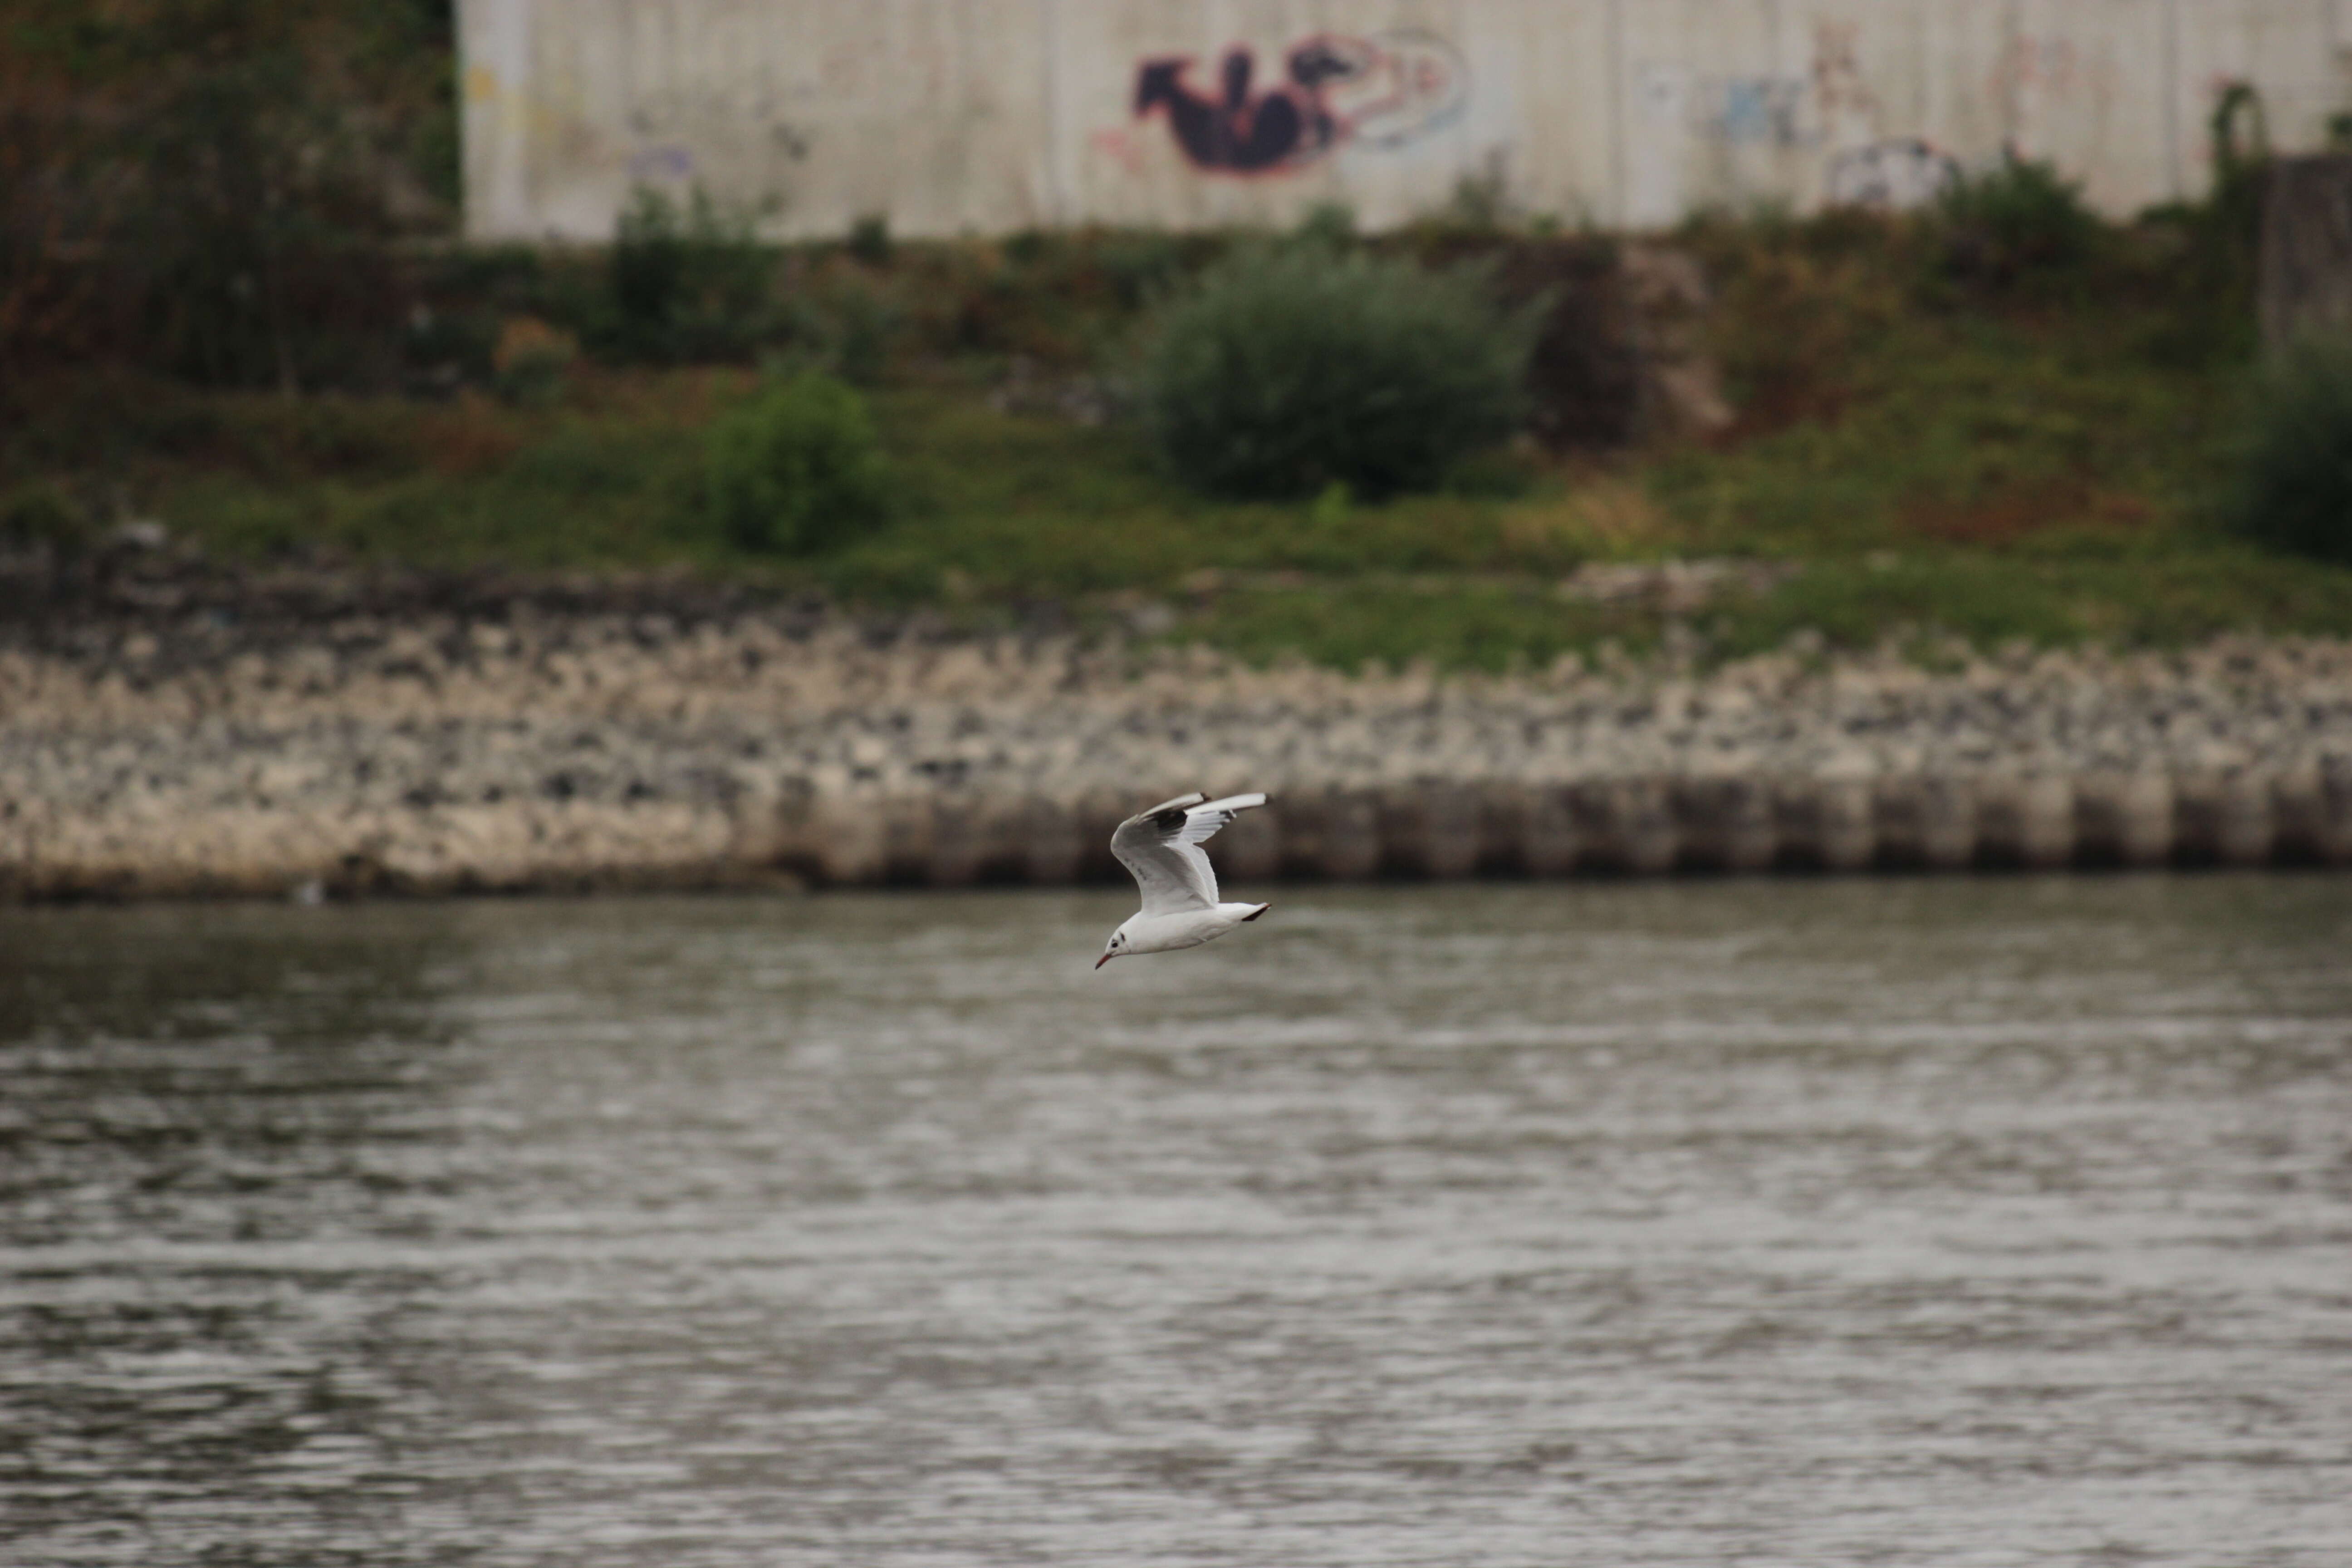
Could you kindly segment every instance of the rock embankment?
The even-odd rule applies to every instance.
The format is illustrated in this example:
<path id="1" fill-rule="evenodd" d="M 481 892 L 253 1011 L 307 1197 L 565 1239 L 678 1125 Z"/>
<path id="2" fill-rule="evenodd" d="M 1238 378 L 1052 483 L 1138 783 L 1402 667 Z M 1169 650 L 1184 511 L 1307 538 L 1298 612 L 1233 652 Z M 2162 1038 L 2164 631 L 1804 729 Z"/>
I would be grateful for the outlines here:
<path id="1" fill-rule="evenodd" d="M 0 891 L 19 898 L 894 881 L 1065 880 L 1116 874 L 1103 844 L 1118 816 L 1181 789 L 1267 788 L 1278 809 L 1250 816 L 1218 845 L 1232 874 L 1332 877 L 1983 865 L 2352 863 L 2352 645 L 2225 640 L 2180 656 L 2040 653 L 1927 670 L 1894 658 L 1761 658 L 1704 675 L 1627 664 L 1495 679 L 1248 669 L 1196 650 L 1139 651 L 1049 637 L 959 637 L 740 605 L 688 619 L 595 608 L 550 612 L 529 606 L 328 616 L 263 632 L 213 615 L 97 620 L 0 646 Z"/>

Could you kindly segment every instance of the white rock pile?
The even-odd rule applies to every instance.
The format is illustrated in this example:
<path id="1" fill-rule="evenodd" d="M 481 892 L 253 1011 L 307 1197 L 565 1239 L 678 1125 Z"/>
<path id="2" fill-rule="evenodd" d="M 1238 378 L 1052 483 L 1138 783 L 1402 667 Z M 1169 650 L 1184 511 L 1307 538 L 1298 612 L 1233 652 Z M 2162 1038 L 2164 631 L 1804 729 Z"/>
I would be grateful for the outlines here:
<path id="1" fill-rule="evenodd" d="M 949 637 L 742 610 L 689 624 L 654 615 L 535 613 L 520 605 L 499 616 L 339 617 L 269 637 L 93 625 L 65 639 L 0 647 L 0 894 L 20 898 L 877 881 L 1062 880 L 1115 874 L 1103 843 L 1118 816 L 1182 789 L 1266 788 L 1276 800 L 1218 842 L 1236 872 L 1335 877 L 2004 864 L 2352 863 L 2352 645 L 2313 641 L 2221 641 L 2184 654 L 2022 653 L 1927 670 L 1895 658 L 1763 657 L 1706 673 L 1618 661 L 1498 679 L 1250 668 L 1198 650 L 1139 650 L 1040 637 Z"/>

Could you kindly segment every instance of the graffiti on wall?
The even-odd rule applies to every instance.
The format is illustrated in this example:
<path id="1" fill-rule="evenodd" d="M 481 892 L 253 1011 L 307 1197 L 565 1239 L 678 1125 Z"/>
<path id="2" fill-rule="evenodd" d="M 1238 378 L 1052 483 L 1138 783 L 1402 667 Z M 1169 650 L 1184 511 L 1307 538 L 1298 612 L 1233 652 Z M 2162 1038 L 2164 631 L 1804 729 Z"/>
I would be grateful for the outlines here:
<path id="1" fill-rule="evenodd" d="M 1138 68 L 1133 108 L 1139 119 L 1162 112 L 1182 156 L 1202 171 L 1239 174 L 1280 173 L 1305 167 L 1343 143 L 1383 149 L 1405 146 L 1456 117 L 1468 99 L 1468 74 L 1459 52 L 1441 37 L 1413 30 L 1360 37 L 1317 35 L 1285 51 L 1283 78 L 1260 88 L 1255 52 L 1236 46 L 1220 60 L 1215 88 L 1206 90 L 1191 80 L 1196 60 L 1189 56 L 1146 58 Z"/>
<path id="2" fill-rule="evenodd" d="M 1778 76 L 1752 76 L 1724 79 L 1714 107 L 1714 131 L 1727 143 L 1788 147 L 1798 145 L 1804 133 L 1802 120 L 1806 84 L 1801 79 Z"/>
<path id="3" fill-rule="evenodd" d="M 1961 174 L 1957 161 L 1921 139 L 1897 137 L 1837 153 L 1830 162 L 1826 180 L 1826 199 L 1832 205 L 1904 210 L 1926 205 L 1958 183 Z"/>
<path id="4" fill-rule="evenodd" d="M 1751 147 L 1819 156 L 1826 199 L 1833 205 L 1906 210 L 1932 202 L 1959 178 L 1960 169 L 1952 158 L 1919 137 L 1883 135 L 1884 106 L 1860 68 L 1859 30 L 1853 24 L 1822 23 L 1814 28 L 1812 55 L 1806 73 L 1696 77 L 1676 63 L 1648 63 L 1638 79 L 1638 94 L 1662 126 L 1676 126 L 1727 148 Z M 1665 206 L 1679 197 L 1678 184 L 1668 164 L 1657 177 L 1672 187 Z"/>

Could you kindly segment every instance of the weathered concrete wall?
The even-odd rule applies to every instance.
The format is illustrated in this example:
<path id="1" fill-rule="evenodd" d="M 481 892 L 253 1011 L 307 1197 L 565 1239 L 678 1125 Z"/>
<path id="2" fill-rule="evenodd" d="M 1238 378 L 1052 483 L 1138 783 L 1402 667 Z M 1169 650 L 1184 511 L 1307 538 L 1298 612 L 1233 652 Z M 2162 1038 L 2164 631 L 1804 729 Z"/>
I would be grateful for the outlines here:
<path id="1" fill-rule="evenodd" d="M 2352 0 L 461 0 L 468 228 L 479 237 L 605 237 L 631 186 L 705 187 L 740 203 L 771 205 L 775 234 L 837 234 L 861 215 L 884 213 L 900 234 L 944 234 L 1086 222 L 1179 226 L 1289 220 L 1317 202 L 1345 201 L 1375 227 L 1439 205 L 1465 177 L 1494 181 L 1522 208 L 1624 226 L 1665 224 L 1706 203 L 1916 200 L 1956 168 L 1990 164 L 2005 145 L 2059 163 L 2111 212 L 2196 193 L 2205 181 L 2206 117 L 2221 83 L 2252 81 L 2280 147 L 2316 146 L 2328 115 L 2352 102 Z"/>

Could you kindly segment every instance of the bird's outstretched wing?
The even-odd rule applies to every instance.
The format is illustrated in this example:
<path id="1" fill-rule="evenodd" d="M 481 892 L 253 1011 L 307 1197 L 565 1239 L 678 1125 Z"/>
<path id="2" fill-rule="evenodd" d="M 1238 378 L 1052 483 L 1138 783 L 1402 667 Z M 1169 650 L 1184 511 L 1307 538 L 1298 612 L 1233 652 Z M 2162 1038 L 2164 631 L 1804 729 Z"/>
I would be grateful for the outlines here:
<path id="1" fill-rule="evenodd" d="M 1209 800 L 1199 791 L 1167 801 L 1120 824 L 1111 838 L 1112 852 L 1135 878 L 1142 893 L 1142 911 L 1149 916 L 1215 907 L 1220 897 L 1213 869 L 1199 846 L 1232 821 L 1238 812 L 1265 804 L 1265 795 L 1255 793 Z"/>

